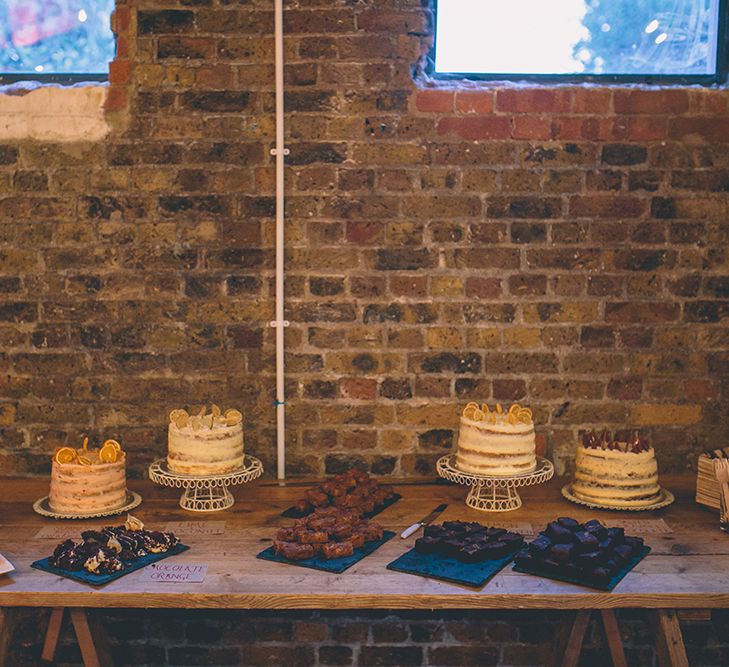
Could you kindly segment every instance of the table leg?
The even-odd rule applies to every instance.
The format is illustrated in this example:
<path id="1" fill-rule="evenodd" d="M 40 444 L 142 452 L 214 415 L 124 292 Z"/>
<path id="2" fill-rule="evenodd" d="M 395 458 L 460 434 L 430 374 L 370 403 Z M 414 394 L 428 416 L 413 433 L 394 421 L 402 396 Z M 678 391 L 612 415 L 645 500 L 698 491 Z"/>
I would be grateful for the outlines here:
<path id="1" fill-rule="evenodd" d="M 113 667 L 113 660 L 107 637 L 102 626 L 96 617 L 88 615 L 87 610 L 83 608 L 70 608 L 70 614 L 83 659 L 84 667 Z"/>
<path id="2" fill-rule="evenodd" d="M 13 608 L 0 608 L 0 667 L 5 667 L 10 664 L 7 657 L 14 629 L 17 611 Z"/>
<path id="3" fill-rule="evenodd" d="M 577 666 L 584 638 L 589 622 L 591 614 L 591 610 L 579 610 L 569 631 L 569 635 L 565 644 L 564 638 L 566 628 L 564 626 L 558 629 L 558 634 L 562 635 L 562 639 L 557 641 L 555 645 L 554 665 L 562 665 L 562 667 L 575 667 Z"/>
<path id="4" fill-rule="evenodd" d="M 62 623 L 65 612 L 65 608 L 52 608 L 41 656 L 42 661 L 54 662 L 60 635 Z"/>
<path id="5" fill-rule="evenodd" d="M 602 620 L 608 646 L 610 651 L 612 662 L 614 667 L 627 667 L 627 663 L 622 642 L 622 639 L 616 617 L 615 611 L 611 609 L 602 609 L 601 614 Z"/>
<path id="6" fill-rule="evenodd" d="M 656 637 L 656 652 L 660 667 L 689 667 L 689 664 L 678 618 L 675 610 L 660 609 L 650 614 Z"/>

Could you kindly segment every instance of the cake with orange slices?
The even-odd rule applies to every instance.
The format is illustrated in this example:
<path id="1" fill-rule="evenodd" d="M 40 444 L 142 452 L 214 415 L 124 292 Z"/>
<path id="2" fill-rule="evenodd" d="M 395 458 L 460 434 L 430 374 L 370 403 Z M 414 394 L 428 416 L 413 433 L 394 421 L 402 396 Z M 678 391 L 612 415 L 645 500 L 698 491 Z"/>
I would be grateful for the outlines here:
<path id="1" fill-rule="evenodd" d="M 487 404 L 468 403 L 461 417 L 456 456 L 456 467 L 464 472 L 489 476 L 510 476 L 533 471 L 536 467 L 535 442 L 535 432 L 531 410 L 514 403 L 506 412 L 498 402 L 492 411 Z"/>
<path id="2" fill-rule="evenodd" d="M 53 454 L 49 498 L 49 505 L 52 511 L 60 514 L 79 515 L 108 512 L 125 506 L 127 498 L 126 477 L 126 456 L 117 440 L 107 440 L 98 448 L 88 449 L 88 438 L 84 438 L 82 448 L 61 447 Z"/>
<path id="3" fill-rule="evenodd" d="M 179 474 L 204 476 L 226 474 L 242 467 L 244 459 L 243 416 L 239 410 L 229 409 L 223 413 L 217 405 L 213 405 L 209 414 L 205 405 L 196 414 L 191 416 L 185 409 L 173 410 L 169 415 L 167 464 L 170 470 Z"/>

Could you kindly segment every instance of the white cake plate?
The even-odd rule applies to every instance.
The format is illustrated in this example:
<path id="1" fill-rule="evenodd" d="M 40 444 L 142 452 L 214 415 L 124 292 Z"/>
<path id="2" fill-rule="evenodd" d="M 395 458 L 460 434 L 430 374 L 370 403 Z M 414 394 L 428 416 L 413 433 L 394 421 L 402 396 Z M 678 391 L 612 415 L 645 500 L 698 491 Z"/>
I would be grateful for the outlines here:
<path id="1" fill-rule="evenodd" d="M 33 505 L 34 511 L 40 515 L 57 519 L 82 519 L 99 518 L 118 515 L 129 511 L 135 508 L 141 504 L 142 498 L 138 493 L 128 490 L 124 506 L 111 510 L 88 513 L 79 513 L 75 514 L 54 512 L 50 507 L 48 495 L 36 501 Z"/>
<path id="2" fill-rule="evenodd" d="M 574 503 L 597 509 L 601 509 L 621 511 L 645 511 L 661 509 L 668 506 L 673 503 L 675 499 L 672 493 L 665 489 L 661 488 L 658 498 L 652 503 L 648 505 L 630 507 L 611 505 L 609 503 L 603 504 L 583 500 L 577 497 L 573 493 L 571 483 L 564 486 L 561 490 L 562 496 Z"/>
<path id="3" fill-rule="evenodd" d="M 517 475 L 505 476 L 490 476 L 474 474 L 461 471 L 455 466 L 455 455 L 451 454 L 438 459 L 436 466 L 438 475 L 450 481 L 460 484 L 472 486 L 466 498 L 466 504 L 470 507 L 479 511 L 502 512 L 515 510 L 522 506 L 522 502 L 516 490 L 517 487 L 530 486 L 548 481 L 554 475 L 554 468 L 551 462 L 541 457 L 536 457 L 537 462 L 536 467 L 533 471 Z"/>
<path id="4" fill-rule="evenodd" d="M 263 465 L 259 459 L 245 454 L 243 466 L 232 472 L 219 475 L 201 476 L 179 474 L 170 470 L 165 459 L 161 459 L 151 464 L 148 470 L 150 480 L 164 486 L 185 489 L 178 504 L 184 509 L 195 512 L 213 512 L 226 509 L 234 505 L 234 496 L 228 491 L 228 486 L 247 483 L 261 476 L 263 472 Z"/>

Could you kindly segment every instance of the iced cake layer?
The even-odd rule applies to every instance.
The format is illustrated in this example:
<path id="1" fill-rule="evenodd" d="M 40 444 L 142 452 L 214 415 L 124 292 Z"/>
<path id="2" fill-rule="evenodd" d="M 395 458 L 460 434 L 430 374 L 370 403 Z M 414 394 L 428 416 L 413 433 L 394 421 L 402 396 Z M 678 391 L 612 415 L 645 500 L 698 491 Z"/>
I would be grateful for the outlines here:
<path id="1" fill-rule="evenodd" d="M 504 421 L 492 423 L 482 420 L 474 420 L 462 415 L 460 422 L 456 459 L 456 465 L 458 469 L 468 473 L 499 476 L 506 476 L 530 472 L 536 468 L 535 443 L 535 431 L 532 423 L 509 423 Z"/>
<path id="2" fill-rule="evenodd" d="M 216 422 L 213 426 L 202 426 L 196 430 L 191 423 L 182 427 L 171 421 L 168 432 L 168 454 L 167 458 L 169 469 L 180 474 L 197 475 L 211 475 L 227 473 L 242 467 L 244 460 L 244 443 L 242 422 L 231 425 Z"/>
<path id="3" fill-rule="evenodd" d="M 52 511 L 65 514 L 88 514 L 115 510 L 125 505 L 127 494 L 126 485 L 125 458 L 122 452 L 117 461 L 106 463 L 101 462 L 88 465 L 77 463 L 60 463 L 54 460 L 52 464 L 49 500 L 49 504 Z"/>
<path id="4" fill-rule="evenodd" d="M 577 447 L 575 475 L 571 490 L 575 497 L 590 502 L 618 507 L 638 507 L 654 504 L 659 497 L 658 472 L 654 449 L 650 447 L 641 451 L 633 451 L 628 448 L 603 449 L 599 447 L 585 447 L 581 445 Z"/>

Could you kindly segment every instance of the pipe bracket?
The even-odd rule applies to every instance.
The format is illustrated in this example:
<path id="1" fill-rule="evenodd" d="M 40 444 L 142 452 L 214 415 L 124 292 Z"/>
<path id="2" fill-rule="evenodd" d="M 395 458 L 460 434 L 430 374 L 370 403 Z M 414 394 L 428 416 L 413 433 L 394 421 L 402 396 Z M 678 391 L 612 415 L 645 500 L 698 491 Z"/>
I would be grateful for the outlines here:
<path id="1" fill-rule="evenodd" d="M 271 149 L 270 150 L 270 155 L 275 156 L 278 154 L 278 149 L 274 148 L 273 148 Z M 282 152 L 283 156 L 288 156 L 290 153 L 290 149 L 286 148 L 284 148 Z"/>
<path id="2" fill-rule="evenodd" d="M 269 326 L 275 328 L 280 326 L 287 327 L 290 325 L 290 321 L 286 320 L 278 321 L 274 320 L 269 322 Z"/>

